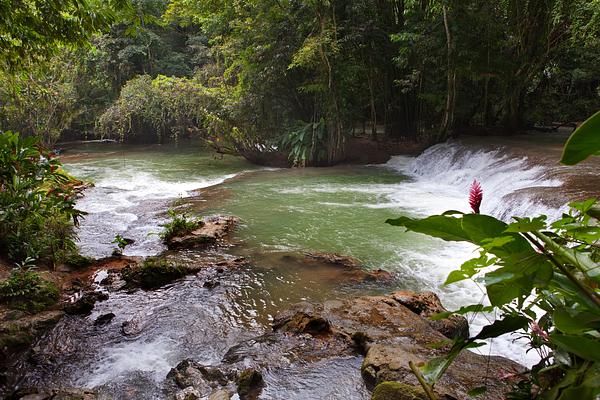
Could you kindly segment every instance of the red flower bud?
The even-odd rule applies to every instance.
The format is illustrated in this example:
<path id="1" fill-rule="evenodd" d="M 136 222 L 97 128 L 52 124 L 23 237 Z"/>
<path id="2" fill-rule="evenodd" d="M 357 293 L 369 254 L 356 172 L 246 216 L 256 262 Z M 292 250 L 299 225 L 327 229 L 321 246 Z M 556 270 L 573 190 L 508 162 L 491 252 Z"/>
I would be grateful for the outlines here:
<path id="1" fill-rule="evenodd" d="M 482 201 L 483 195 L 483 191 L 479 183 L 475 179 L 470 187 L 469 203 L 474 214 L 480 214 L 480 206 Z"/>

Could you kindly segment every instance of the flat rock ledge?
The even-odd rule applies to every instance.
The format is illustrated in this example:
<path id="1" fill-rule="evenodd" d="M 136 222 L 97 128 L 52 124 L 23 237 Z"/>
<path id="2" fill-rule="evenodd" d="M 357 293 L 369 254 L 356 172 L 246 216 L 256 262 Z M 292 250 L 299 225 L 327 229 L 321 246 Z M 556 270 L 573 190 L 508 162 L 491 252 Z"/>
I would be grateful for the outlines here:
<path id="1" fill-rule="evenodd" d="M 203 247 L 214 245 L 227 236 L 234 229 L 238 222 L 238 218 L 231 216 L 214 216 L 209 218 L 204 219 L 198 228 L 182 236 L 176 236 L 168 240 L 167 246 L 170 250 Z"/>
<path id="2" fill-rule="evenodd" d="M 373 399 L 380 400 L 427 399 L 408 365 L 409 361 L 420 363 L 445 354 L 449 350 L 450 342 L 424 315 L 436 313 L 444 309 L 434 293 L 416 293 L 403 291 L 384 296 L 370 296 L 344 300 L 333 300 L 318 304 L 306 302 L 299 303 L 276 315 L 272 324 L 273 332 L 243 342 L 229 349 L 218 366 L 204 366 L 187 359 L 172 370 L 168 378 L 175 389 L 174 399 L 227 399 L 237 394 L 242 400 L 259 398 L 262 388 L 269 385 L 269 380 L 263 381 L 262 371 L 270 375 L 292 363 L 310 363 L 364 355 L 361 373 L 367 388 L 373 392 Z M 496 400 L 505 399 L 515 382 L 510 379 L 524 368 L 513 361 L 500 357 L 487 357 L 466 351 L 458 357 L 435 387 L 435 391 L 440 399 L 471 399 L 467 392 L 486 385 L 485 399 Z M 450 324 L 439 328 L 450 336 L 462 336 L 466 321 L 460 320 L 452 330 Z"/>

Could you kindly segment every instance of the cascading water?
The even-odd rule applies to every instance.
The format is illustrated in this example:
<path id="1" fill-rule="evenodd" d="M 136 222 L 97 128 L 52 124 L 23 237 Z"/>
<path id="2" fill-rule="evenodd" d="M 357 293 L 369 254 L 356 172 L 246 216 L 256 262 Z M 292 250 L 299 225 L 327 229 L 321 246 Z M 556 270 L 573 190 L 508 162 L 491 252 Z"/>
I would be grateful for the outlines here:
<path id="1" fill-rule="evenodd" d="M 482 211 L 507 220 L 513 215 L 556 215 L 559 207 L 539 201 L 537 193 L 551 188 L 556 193 L 562 181 L 547 168 L 506 150 L 455 142 L 434 146 L 417 158 L 395 157 L 385 165 L 263 171 L 227 181 L 227 178 L 253 167 L 237 158 L 214 159 L 212 155 L 189 148 L 183 149 L 125 147 L 119 152 L 107 153 L 107 149 L 66 163 L 69 172 L 96 183 L 77 204 L 89 213 L 78 234 L 83 253 L 99 257 L 109 254 L 113 247 L 110 242 L 116 233 L 137 240 L 125 253 L 143 255 L 158 254 L 163 248 L 157 236 L 147 234 L 160 231 L 161 216 L 173 199 L 190 194 L 191 190 L 219 183 L 219 196 L 208 199 L 201 212 L 237 215 L 243 222 L 234 235 L 242 242 L 234 251 L 252 260 L 252 267 L 223 275 L 220 286 L 212 291 L 203 287 L 202 276 L 190 277 L 154 293 L 114 293 L 108 301 L 99 303 L 91 316 L 65 318 L 41 345 L 39 352 L 53 354 L 52 365 L 30 367 L 25 383 L 96 387 L 108 397 L 120 397 L 124 388 L 139 390 L 139 398 L 160 398 L 166 371 L 188 356 L 205 363 L 217 363 L 229 348 L 244 339 L 269 331 L 272 315 L 292 303 L 390 292 L 397 289 L 430 290 L 438 293 L 449 310 L 484 299 L 483 290 L 471 281 L 443 287 L 447 274 L 474 255 L 472 246 L 462 243 L 449 243 L 389 226 L 384 221 L 399 215 L 424 216 L 452 209 L 469 212 L 468 189 L 474 178 L 481 182 L 484 192 Z M 369 398 L 358 369 L 359 360 L 351 359 L 275 372 L 268 380 L 265 398 Z M 384 268 L 396 279 L 389 285 L 345 286 L 324 272 L 320 274 L 283 260 L 282 254 L 305 251 L 337 252 L 359 258 L 367 268 Z M 510 338 L 501 338 L 479 352 L 504 355 L 529 365 L 537 358 Z M 126 337 L 119 331 L 122 322 L 137 318 L 146 326 L 138 335 Z M 116 314 L 113 324 L 95 328 L 94 318 L 109 312 Z M 193 253 L 179 255 L 181 262 L 194 262 L 207 256 Z M 471 323 L 473 334 L 488 322 L 481 315 Z M 348 382 L 347 388 L 328 388 L 327 382 Z M 557 200 L 559 206 L 569 201 L 565 195 Z"/>
<path id="2" fill-rule="evenodd" d="M 423 207 L 425 211 L 430 213 L 456 209 L 462 211 L 469 211 L 465 199 L 474 178 L 481 183 L 484 193 L 484 200 L 480 212 L 508 221 L 514 216 L 536 216 L 544 213 L 550 218 L 559 216 L 560 210 L 545 204 L 540 200 L 536 200 L 535 188 L 561 187 L 562 183 L 559 179 L 549 177 L 547 169 L 540 165 L 535 165 L 524 158 L 515 158 L 507 154 L 505 149 L 488 150 L 467 146 L 454 142 L 434 145 L 415 159 L 400 156 L 392 158 L 386 165 L 412 177 L 421 192 L 428 194 L 431 198 Z M 406 198 L 399 193 L 390 197 L 400 202 Z M 440 209 L 437 205 L 443 205 L 446 209 Z M 427 209 L 427 204 L 432 205 L 431 209 Z M 441 200 L 436 204 L 435 199 Z"/>

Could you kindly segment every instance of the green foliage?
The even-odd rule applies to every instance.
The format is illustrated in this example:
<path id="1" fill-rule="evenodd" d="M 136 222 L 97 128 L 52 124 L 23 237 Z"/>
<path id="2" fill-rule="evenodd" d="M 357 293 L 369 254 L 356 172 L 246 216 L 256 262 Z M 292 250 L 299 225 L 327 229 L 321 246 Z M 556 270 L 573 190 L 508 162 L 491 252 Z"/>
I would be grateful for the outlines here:
<path id="1" fill-rule="evenodd" d="M 122 255 L 124 248 L 133 242 L 132 241 L 123 237 L 119 234 L 116 234 L 114 240 L 110 242 L 117 245 L 117 248 L 113 251 L 113 255 Z"/>
<path id="2" fill-rule="evenodd" d="M 319 122 L 311 123 L 299 123 L 297 129 L 291 131 L 281 139 L 281 147 L 288 150 L 289 157 L 293 162 L 295 166 L 302 166 L 318 164 L 327 160 L 326 146 L 327 132 L 325 121 L 322 117 Z"/>
<path id="3" fill-rule="evenodd" d="M 0 67 L 19 67 L 31 60 L 35 61 L 53 54 L 60 46 L 71 45 L 85 45 L 92 35 L 100 30 L 108 27 L 113 20 L 112 9 L 122 9 L 127 5 L 125 1 L 118 0 L 107 2 L 102 1 L 56 0 L 2 0 L 0 4 Z"/>
<path id="4" fill-rule="evenodd" d="M 530 346 L 542 355 L 542 361 L 531 370 L 529 379 L 540 388 L 538 396 L 545 399 L 569 399 L 570 393 L 600 395 L 600 385 L 597 376 L 600 357 L 596 349 L 600 348 L 600 292 L 598 288 L 600 281 L 600 251 L 597 246 L 600 236 L 599 222 L 589 215 L 597 202 L 591 200 L 584 202 L 571 204 L 571 211 L 549 225 L 545 216 L 534 218 L 516 218 L 514 223 L 507 224 L 490 216 L 452 212 L 423 219 L 399 218 L 386 222 L 448 241 L 465 241 L 480 247 L 480 256 L 464 263 L 459 270 L 451 272 L 447 284 L 466 279 L 475 279 L 484 283 L 491 305 L 500 311 L 502 318 L 483 328 L 479 334 L 464 341 L 456 341 L 448 356 L 432 359 L 420 370 L 428 384 L 434 385 L 454 359 L 464 349 L 479 345 L 479 341 L 512 332 L 525 331 L 530 339 Z M 472 305 L 456 311 L 460 314 L 483 310 L 482 305 Z M 553 380 L 543 378 L 551 369 L 558 379 Z M 544 311 L 539 317 L 532 311 L 535 306 Z"/>
<path id="5" fill-rule="evenodd" d="M 209 90 L 195 81 L 187 78 L 171 78 L 160 75 L 154 79 L 147 75 L 142 75 L 128 82 L 123 88 L 119 99 L 98 119 L 98 132 L 104 137 L 115 137 L 120 140 L 131 139 L 159 141 L 164 137 L 170 137 L 187 136 L 204 126 L 208 113 L 214 106 L 214 98 Z"/>
<path id="6" fill-rule="evenodd" d="M 77 224 L 83 213 L 75 209 L 75 194 L 68 176 L 60 172 L 60 163 L 53 155 L 38 144 L 38 139 L 33 137 L 21 138 L 17 133 L 5 132 L 0 134 L 0 251 L 12 260 L 19 261 L 29 258 L 45 259 L 53 263 L 59 262 L 75 251 L 73 226 Z"/>
<path id="7" fill-rule="evenodd" d="M 55 304 L 59 299 L 59 290 L 54 284 L 41 278 L 40 275 L 33 270 L 33 259 L 26 259 L 23 263 L 12 270 L 11 274 L 7 280 L 0 282 L 0 301 L 6 303 L 12 307 L 26 311 L 33 312 L 38 312 Z"/>
<path id="8" fill-rule="evenodd" d="M 574 165 L 584 160 L 592 155 L 600 155 L 600 111 L 599 111 L 588 119 L 573 132 L 566 144 L 563 151 L 561 162 L 567 165 Z"/>
<path id="9" fill-rule="evenodd" d="M 168 243 L 172 238 L 186 235 L 203 225 L 203 221 L 199 219 L 190 219 L 184 214 L 178 214 L 173 210 L 169 210 L 168 213 L 171 221 L 162 225 L 163 231 L 159 234 L 164 243 Z"/>

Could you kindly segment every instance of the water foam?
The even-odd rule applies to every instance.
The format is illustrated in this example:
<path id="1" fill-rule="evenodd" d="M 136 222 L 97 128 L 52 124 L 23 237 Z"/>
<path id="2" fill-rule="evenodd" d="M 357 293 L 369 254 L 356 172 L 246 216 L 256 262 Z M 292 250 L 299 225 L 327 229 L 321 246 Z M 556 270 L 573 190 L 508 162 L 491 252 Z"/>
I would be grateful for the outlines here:
<path id="1" fill-rule="evenodd" d="M 513 216 L 533 216 L 541 214 L 548 215 L 551 219 L 560 216 L 560 211 L 532 198 L 532 190 L 551 187 L 558 187 L 562 185 L 562 181 L 548 177 L 547 171 L 543 166 L 531 164 L 527 158 L 515 158 L 505 154 L 503 149 L 487 150 L 471 148 L 454 142 L 449 142 L 433 146 L 415 158 L 400 156 L 394 157 L 385 165 L 410 177 L 414 180 L 413 184 L 403 185 L 406 192 L 394 194 L 391 198 L 401 204 L 415 192 L 426 192 L 427 198 L 419 199 L 426 202 L 419 208 L 423 211 L 429 210 L 437 213 L 450 209 L 457 209 L 461 211 L 468 211 L 465 200 L 474 178 L 481 183 L 484 193 L 484 197 L 481 209 L 482 213 L 493 215 L 507 221 Z M 444 205 L 443 211 L 439 206 L 436 202 Z"/>

